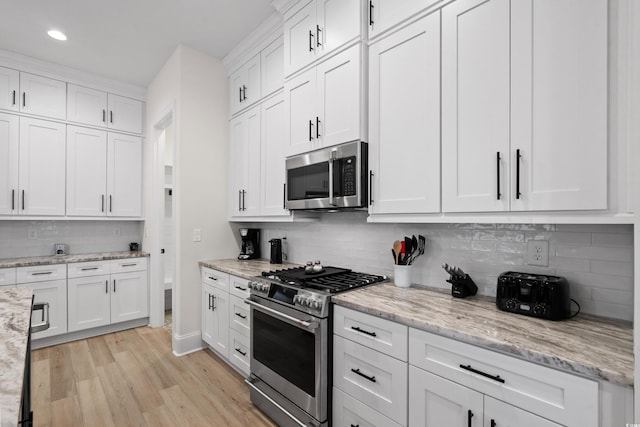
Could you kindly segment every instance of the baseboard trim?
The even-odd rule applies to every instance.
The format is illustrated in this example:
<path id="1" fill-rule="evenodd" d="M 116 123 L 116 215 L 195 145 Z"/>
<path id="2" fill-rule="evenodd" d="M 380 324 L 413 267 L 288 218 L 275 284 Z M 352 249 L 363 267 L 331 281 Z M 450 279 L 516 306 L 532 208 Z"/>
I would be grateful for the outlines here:
<path id="1" fill-rule="evenodd" d="M 202 350 L 202 342 L 201 331 L 197 331 L 183 336 L 172 334 L 172 346 L 174 355 L 178 356 L 183 356 L 197 351 Z"/>
<path id="2" fill-rule="evenodd" d="M 149 325 L 149 317 L 139 319 L 84 330 L 76 331 L 59 335 L 37 339 L 32 341 L 32 349 L 37 349 L 65 343 L 84 339 L 137 327 Z"/>

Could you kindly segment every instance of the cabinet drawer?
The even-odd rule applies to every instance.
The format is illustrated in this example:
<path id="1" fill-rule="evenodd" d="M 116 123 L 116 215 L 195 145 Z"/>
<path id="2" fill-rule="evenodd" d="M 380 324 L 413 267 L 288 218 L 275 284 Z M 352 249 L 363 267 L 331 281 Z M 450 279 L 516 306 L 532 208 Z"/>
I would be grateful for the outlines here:
<path id="1" fill-rule="evenodd" d="M 147 257 L 140 257 L 138 258 L 134 258 L 115 260 L 111 260 L 111 274 L 121 273 L 133 271 L 142 271 L 147 269 Z"/>
<path id="2" fill-rule="evenodd" d="M 409 333 L 409 363 L 455 382 L 536 414 L 543 414 L 547 418 L 564 425 L 575 425 L 594 426 L 594 420 L 598 420 L 598 383 L 594 381 L 464 343 L 426 332 L 410 328 Z"/>
<path id="3" fill-rule="evenodd" d="M 243 335 L 232 329 L 229 335 L 229 342 L 230 346 L 229 351 L 229 361 L 248 377 L 250 370 L 250 344 L 249 337 Z"/>
<path id="4" fill-rule="evenodd" d="M 333 390 L 333 426 L 340 427 L 358 426 L 365 427 L 375 427 L 379 426 L 400 427 L 400 424 L 396 423 L 383 415 L 367 406 L 361 402 L 346 394 L 339 389 L 334 387 Z"/>
<path id="5" fill-rule="evenodd" d="M 68 271 L 68 277 L 71 278 L 110 274 L 111 268 L 111 262 L 107 260 L 100 261 L 87 262 L 75 263 L 71 263 L 67 265 Z"/>
<path id="6" fill-rule="evenodd" d="M 0 271 L 0 286 L 16 285 L 16 268 L 1 268 Z"/>
<path id="7" fill-rule="evenodd" d="M 356 311 L 339 306 L 335 306 L 334 313 L 334 333 L 348 339 L 406 362 L 407 358 L 407 345 L 408 327 L 391 321 Z"/>
<path id="8" fill-rule="evenodd" d="M 334 369 L 333 374 L 334 386 L 402 425 L 406 425 L 407 419 L 407 363 L 338 336 L 334 334 Z"/>
<path id="9" fill-rule="evenodd" d="M 16 270 L 16 279 L 17 283 L 30 283 L 35 282 L 59 280 L 61 279 L 66 280 L 67 276 L 67 268 L 66 264 L 56 264 L 54 265 L 46 265 L 23 267 L 18 267 Z"/>
<path id="10" fill-rule="evenodd" d="M 230 282 L 230 286 L 229 290 L 230 294 L 238 297 L 244 299 L 249 297 L 249 289 L 248 284 L 250 280 L 231 275 L 229 277 Z"/>
<path id="11" fill-rule="evenodd" d="M 214 270 L 207 267 L 203 267 L 201 272 L 202 276 L 202 282 L 214 286 L 219 289 L 229 292 L 229 274 Z"/>
<path id="12" fill-rule="evenodd" d="M 234 295 L 230 295 L 230 309 L 229 313 L 230 317 L 230 327 L 248 338 L 250 329 L 250 310 L 248 304 L 245 303 L 244 300 Z"/>

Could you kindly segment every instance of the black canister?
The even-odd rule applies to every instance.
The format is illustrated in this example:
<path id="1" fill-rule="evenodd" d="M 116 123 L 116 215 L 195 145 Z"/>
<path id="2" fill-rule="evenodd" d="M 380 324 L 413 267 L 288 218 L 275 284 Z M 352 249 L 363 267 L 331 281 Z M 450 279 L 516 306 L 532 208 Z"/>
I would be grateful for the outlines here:
<path id="1" fill-rule="evenodd" d="M 271 245 L 270 256 L 270 263 L 275 264 L 282 264 L 282 239 L 276 238 L 268 241 Z"/>

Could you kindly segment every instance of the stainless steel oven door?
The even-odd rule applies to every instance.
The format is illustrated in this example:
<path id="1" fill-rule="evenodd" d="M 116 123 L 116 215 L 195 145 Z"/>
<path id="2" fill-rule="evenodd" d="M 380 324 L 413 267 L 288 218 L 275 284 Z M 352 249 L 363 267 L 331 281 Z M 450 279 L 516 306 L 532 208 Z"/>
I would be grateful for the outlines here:
<path id="1" fill-rule="evenodd" d="M 252 294 L 248 302 L 251 307 L 251 324 L 250 367 L 252 376 L 257 377 L 271 388 L 277 391 L 315 419 L 322 423 L 327 419 L 327 389 L 328 385 L 327 370 L 327 338 L 328 320 L 297 311 L 278 303 L 270 301 Z"/>

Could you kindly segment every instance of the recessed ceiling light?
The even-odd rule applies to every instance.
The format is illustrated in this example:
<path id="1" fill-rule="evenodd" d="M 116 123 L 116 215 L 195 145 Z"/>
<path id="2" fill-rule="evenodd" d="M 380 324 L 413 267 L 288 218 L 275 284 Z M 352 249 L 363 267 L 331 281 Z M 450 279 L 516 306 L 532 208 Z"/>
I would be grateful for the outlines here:
<path id="1" fill-rule="evenodd" d="M 51 37 L 57 40 L 64 41 L 68 40 L 67 39 L 67 36 L 63 33 L 61 31 L 55 30 L 49 30 L 47 34 Z"/>

